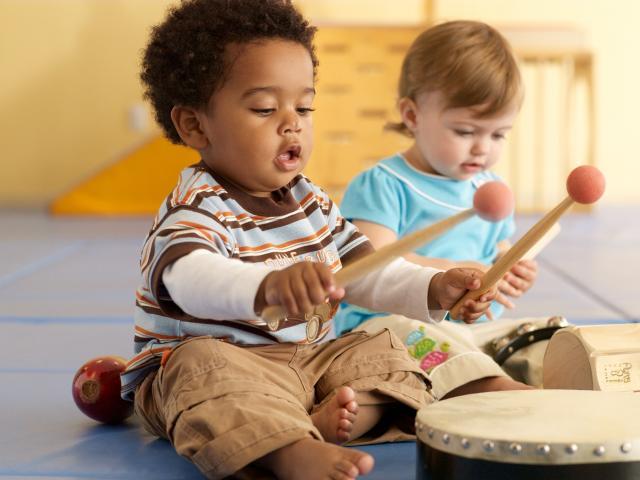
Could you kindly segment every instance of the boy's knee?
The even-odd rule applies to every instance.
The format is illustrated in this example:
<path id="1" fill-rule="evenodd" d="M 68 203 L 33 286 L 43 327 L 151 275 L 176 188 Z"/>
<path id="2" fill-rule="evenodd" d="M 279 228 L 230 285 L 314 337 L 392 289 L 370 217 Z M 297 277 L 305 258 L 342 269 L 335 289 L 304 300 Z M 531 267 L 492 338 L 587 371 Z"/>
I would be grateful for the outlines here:
<path id="1" fill-rule="evenodd" d="M 399 338 L 391 330 L 383 329 L 373 334 L 359 331 L 353 340 L 353 345 L 334 360 L 333 364 L 318 384 L 319 391 L 328 393 L 343 385 L 350 386 L 357 391 L 367 391 L 376 390 L 381 384 L 385 384 L 391 389 L 395 385 L 402 389 L 407 388 L 414 391 L 426 391 L 430 386 L 429 378 L 419 367 Z"/>
<path id="2" fill-rule="evenodd" d="M 184 385 L 193 382 L 195 378 L 225 367 L 227 363 L 227 357 L 222 351 L 221 342 L 208 337 L 194 337 L 183 342 L 173 349 L 159 372 L 163 395 L 167 398 L 173 393 L 180 391 Z"/>

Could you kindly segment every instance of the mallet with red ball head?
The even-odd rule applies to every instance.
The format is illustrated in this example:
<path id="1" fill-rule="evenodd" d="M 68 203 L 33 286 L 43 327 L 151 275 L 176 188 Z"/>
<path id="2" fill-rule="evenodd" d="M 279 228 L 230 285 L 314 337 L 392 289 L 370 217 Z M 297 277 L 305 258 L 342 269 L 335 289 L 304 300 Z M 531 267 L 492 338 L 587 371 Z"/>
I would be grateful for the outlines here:
<path id="1" fill-rule="evenodd" d="M 569 174 L 566 184 L 568 196 L 538 222 L 501 257 L 495 263 L 485 274 L 481 280 L 481 285 L 478 289 L 467 292 L 453 307 L 450 311 L 451 318 L 457 319 L 463 304 L 469 299 L 478 299 L 495 285 L 529 250 L 555 223 L 574 203 L 589 204 L 596 202 L 602 195 L 605 189 L 605 179 L 603 175 L 596 167 L 584 165 L 576 168 Z"/>

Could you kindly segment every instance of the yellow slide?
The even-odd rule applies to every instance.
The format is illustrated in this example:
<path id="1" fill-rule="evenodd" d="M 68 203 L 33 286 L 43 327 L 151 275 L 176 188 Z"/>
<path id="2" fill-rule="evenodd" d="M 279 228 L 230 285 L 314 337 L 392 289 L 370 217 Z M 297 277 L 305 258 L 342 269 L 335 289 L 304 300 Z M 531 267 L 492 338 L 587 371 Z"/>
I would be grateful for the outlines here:
<path id="1" fill-rule="evenodd" d="M 199 162 L 199 157 L 196 151 L 181 146 L 173 145 L 161 136 L 149 141 L 126 155 L 114 164 L 107 167 L 97 174 L 56 199 L 51 206 L 52 214 L 75 215 L 138 215 L 155 214 L 160 204 L 176 183 L 180 172 L 184 167 Z"/>

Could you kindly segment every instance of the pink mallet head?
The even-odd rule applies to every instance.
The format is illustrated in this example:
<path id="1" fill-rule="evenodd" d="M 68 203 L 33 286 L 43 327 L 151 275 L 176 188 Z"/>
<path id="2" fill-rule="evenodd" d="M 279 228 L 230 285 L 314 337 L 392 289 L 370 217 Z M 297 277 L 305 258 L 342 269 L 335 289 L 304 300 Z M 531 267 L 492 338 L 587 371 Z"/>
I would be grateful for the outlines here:
<path id="1" fill-rule="evenodd" d="M 593 166 L 583 165 L 572 170 L 567 179 L 566 185 L 568 193 L 572 200 L 578 203 L 585 204 L 590 204 L 595 202 L 603 195 L 605 188 L 605 179 L 600 170 Z"/>
<path id="2" fill-rule="evenodd" d="M 475 192 L 473 204 L 474 208 L 479 216 L 485 220 L 495 222 L 500 220 L 512 213 L 514 206 L 514 197 L 512 192 L 506 184 L 498 181 L 492 181 L 484 184 Z"/>

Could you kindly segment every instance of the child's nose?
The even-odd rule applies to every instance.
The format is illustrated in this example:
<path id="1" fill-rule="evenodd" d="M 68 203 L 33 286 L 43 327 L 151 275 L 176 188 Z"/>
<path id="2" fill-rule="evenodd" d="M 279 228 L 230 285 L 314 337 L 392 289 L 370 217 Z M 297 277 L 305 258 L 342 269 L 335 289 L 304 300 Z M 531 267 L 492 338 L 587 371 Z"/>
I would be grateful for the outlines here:
<path id="1" fill-rule="evenodd" d="M 297 133 L 301 131 L 299 115 L 295 112 L 287 112 L 284 116 L 280 125 L 279 132 L 282 135 L 286 134 Z"/>
<path id="2" fill-rule="evenodd" d="M 485 155 L 489 153 L 490 143 L 488 138 L 482 137 L 478 137 L 474 142 L 472 146 L 472 151 L 471 149 L 472 154 L 478 156 Z"/>

